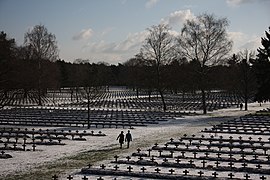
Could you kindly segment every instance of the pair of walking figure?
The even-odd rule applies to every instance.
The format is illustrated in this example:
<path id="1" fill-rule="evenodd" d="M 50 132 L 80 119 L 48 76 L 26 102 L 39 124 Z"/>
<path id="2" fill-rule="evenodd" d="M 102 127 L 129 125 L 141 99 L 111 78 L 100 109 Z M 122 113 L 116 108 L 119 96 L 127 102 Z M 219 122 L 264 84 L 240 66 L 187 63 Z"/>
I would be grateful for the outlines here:
<path id="1" fill-rule="evenodd" d="M 123 130 L 122 132 L 121 130 L 121 132 L 118 136 L 116 140 L 120 139 L 119 140 L 120 147 L 122 150 L 122 146 L 125 140 L 126 143 L 127 141 L 127 148 L 129 148 L 130 141 L 132 141 L 132 136 L 130 132 L 130 130 L 129 129 L 127 133 L 125 137 Z"/>

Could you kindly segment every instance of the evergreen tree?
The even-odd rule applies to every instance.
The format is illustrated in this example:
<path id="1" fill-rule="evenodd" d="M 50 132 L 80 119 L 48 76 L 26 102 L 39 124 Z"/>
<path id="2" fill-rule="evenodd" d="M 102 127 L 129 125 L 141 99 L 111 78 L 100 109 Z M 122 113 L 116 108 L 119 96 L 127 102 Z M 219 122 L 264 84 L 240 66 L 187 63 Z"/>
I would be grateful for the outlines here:
<path id="1" fill-rule="evenodd" d="M 262 48 L 260 47 L 257 49 L 258 53 L 257 58 L 253 63 L 256 74 L 258 86 L 258 91 L 256 95 L 255 99 L 260 102 L 267 100 L 270 100 L 270 90 L 269 92 L 270 86 L 270 26 L 269 28 L 269 32 L 265 31 L 266 37 L 262 38 L 261 39 Z"/>
<path id="2" fill-rule="evenodd" d="M 16 95 L 16 91 L 15 90 L 17 87 L 18 83 L 16 80 L 16 72 L 17 72 L 15 67 L 16 65 L 16 58 L 17 48 L 16 44 L 15 39 L 13 39 L 9 38 L 5 32 L 1 31 L 0 34 L 0 109 L 7 105 L 9 105 L 13 100 Z"/>

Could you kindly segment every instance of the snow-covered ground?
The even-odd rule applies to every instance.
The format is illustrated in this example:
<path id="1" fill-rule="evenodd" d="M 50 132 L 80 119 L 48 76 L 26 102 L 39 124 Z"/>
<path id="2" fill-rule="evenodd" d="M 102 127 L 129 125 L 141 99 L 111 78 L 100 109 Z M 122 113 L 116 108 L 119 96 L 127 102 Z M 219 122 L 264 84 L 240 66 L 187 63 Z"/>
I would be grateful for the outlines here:
<path id="1" fill-rule="evenodd" d="M 89 130 L 89 132 L 93 130 L 96 132 L 100 130 L 108 136 L 102 137 L 90 136 L 86 137 L 88 141 L 73 141 L 69 140 L 65 141 L 66 145 L 62 146 L 37 146 L 36 152 L 30 151 L 17 152 L 13 151 L 5 151 L 14 157 L 10 159 L 0 159 L 0 178 L 16 173 L 21 173 L 48 162 L 54 161 L 60 158 L 75 155 L 81 152 L 92 150 L 102 150 L 118 146 L 118 142 L 116 138 L 122 129 L 125 133 L 128 129 L 103 128 L 99 129 L 94 128 Z M 123 154 L 118 155 L 122 156 L 133 153 L 137 148 L 147 148 L 147 146 L 151 146 L 156 142 L 166 142 L 171 138 L 178 138 L 185 133 L 190 134 L 194 134 L 199 132 L 206 127 L 211 127 L 211 125 L 231 118 L 240 116 L 270 107 L 270 103 L 266 103 L 261 106 L 257 103 L 249 104 L 249 111 L 241 111 L 237 108 L 223 109 L 217 111 L 211 112 L 206 115 L 189 116 L 160 123 L 160 124 L 143 127 L 137 127 L 130 130 L 133 136 L 133 140 L 131 144 L 131 148 Z M 72 173 L 77 172 L 74 169 L 74 172 L 69 172 Z M 86 130 L 82 128 L 78 130 Z M 101 164 L 102 162 L 97 163 Z"/>

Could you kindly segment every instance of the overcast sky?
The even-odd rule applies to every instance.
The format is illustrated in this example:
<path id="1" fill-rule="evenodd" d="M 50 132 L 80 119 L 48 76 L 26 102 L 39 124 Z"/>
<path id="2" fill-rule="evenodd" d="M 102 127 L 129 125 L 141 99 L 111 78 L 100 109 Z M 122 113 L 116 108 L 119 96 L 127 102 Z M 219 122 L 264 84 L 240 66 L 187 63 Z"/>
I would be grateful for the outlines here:
<path id="1" fill-rule="evenodd" d="M 219 17 L 227 17 L 230 23 L 228 30 L 229 35 L 234 41 L 234 51 L 236 52 L 242 49 L 256 50 L 260 45 L 260 38 L 265 36 L 264 33 L 270 25 L 270 0 L 0 0 L 0 31 L 6 32 L 10 38 L 15 38 L 18 45 L 22 45 L 24 40 L 24 34 L 35 25 L 41 24 L 46 26 L 48 31 L 56 35 L 60 52 L 60 58 L 66 61 L 73 62 L 76 58 L 88 59 L 92 62 L 103 61 L 114 64 L 120 63 L 125 61 L 137 54 L 146 35 L 146 28 L 163 23 L 167 23 L 171 26 L 174 33 L 179 33 L 185 20 L 204 13 L 212 13 Z"/>

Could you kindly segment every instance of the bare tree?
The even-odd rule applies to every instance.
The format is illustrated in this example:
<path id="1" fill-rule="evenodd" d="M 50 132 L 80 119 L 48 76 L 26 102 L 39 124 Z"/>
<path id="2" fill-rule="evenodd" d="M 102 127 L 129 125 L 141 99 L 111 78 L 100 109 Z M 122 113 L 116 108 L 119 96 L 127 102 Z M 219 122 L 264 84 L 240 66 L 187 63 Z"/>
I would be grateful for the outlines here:
<path id="1" fill-rule="evenodd" d="M 181 35 L 178 39 L 179 48 L 182 55 L 190 60 L 195 60 L 201 66 L 196 70 L 199 75 L 200 79 L 199 87 L 201 91 L 202 95 L 202 99 L 203 113 L 206 114 L 206 101 L 205 92 L 206 88 L 208 67 L 216 65 L 223 63 L 224 58 L 230 51 L 232 47 L 232 41 L 228 37 L 226 29 L 229 24 L 227 18 L 218 18 L 213 15 L 205 14 L 196 17 L 195 19 L 187 20 L 182 29 Z"/>
<path id="2" fill-rule="evenodd" d="M 139 95 L 139 89 L 143 87 L 143 79 L 145 79 L 146 78 L 144 72 L 145 69 L 142 67 L 146 66 L 146 62 L 140 54 L 136 54 L 135 57 L 130 59 L 124 63 L 125 66 L 127 70 L 127 76 L 129 84 L 133 89 L 134 92 L 136 90 L 137 99 Z"/>
<path id="3" fill-rule="evenodd" d="M 244 100 L 244 108 L 247 112 L 248 108 L 248 100 L 253 97 L 254 97 L 257 84 L 256 83 L 256 78 L 251 66 L 251 62 L 256 58 L 255 53 L 254 51 L 250 51 L 246 49 L 246 50 L 241 51 L 237 54 L 237 58 L 239 61 L 238 65 L 237 74 L 238 84 L 235 86 L 237 87 L 240 94 Z"/>
<path id="4" fill-rule="evenodd" d="M 170 28 L 168 25 L 162 24 L 157 25 L 159 26 L 151 26 L 153 27 L 147 29 L 149 34 L 148 35 L 141 49 L 141 52 L 144 58 L 145 59 L 151 62 L 152 66 L 156 67 L 155 68 L 156 74 L 156 86 L 157 90 L 160 94 L 162 100 L 163 106 L 163 110 L 166 111 L 166 104 L 164 98 L 163 92 L 165 89 L 165 87 L 162 81 L 162 66 L 163 66 L 168 63 L 173 59 L 174 59 L 173 54 L 174 48 L 174 39 L 172 35 L 170 33 Z"/>
<path id="5" fill-rule="evenodd" d="M 53 34 L 48 32 L 47 28 L 43 25 L 35 25 L 33 29 L 29 30 L 25 35 L 24 40 L 25 45 L 29 47 L 30 52 L 31 56 L 30 58 L 37 61 L 38 65 L 38 83 L 37 87 L 38 91 L 38 104 L 42 106 L 42 102 L 41 98 L 42 92 L 41 93 L 42 87 L 42 75 L 43 77 L 42 68 L 42 62 L 43 60 L 56 61 L 58 57 L 58 50 L 56 38 Z"/>

